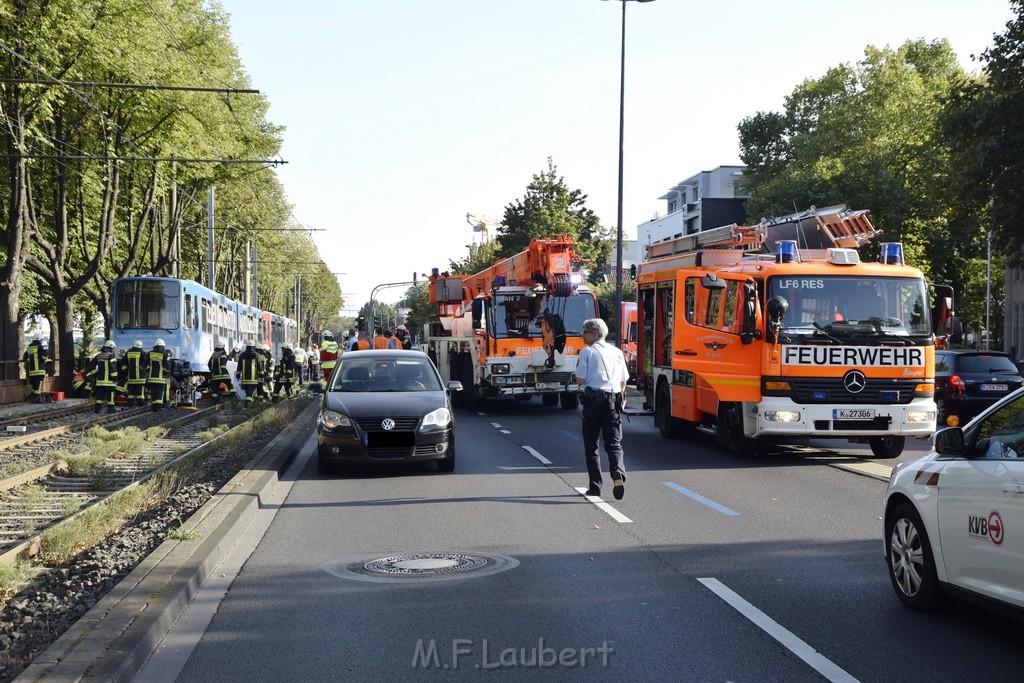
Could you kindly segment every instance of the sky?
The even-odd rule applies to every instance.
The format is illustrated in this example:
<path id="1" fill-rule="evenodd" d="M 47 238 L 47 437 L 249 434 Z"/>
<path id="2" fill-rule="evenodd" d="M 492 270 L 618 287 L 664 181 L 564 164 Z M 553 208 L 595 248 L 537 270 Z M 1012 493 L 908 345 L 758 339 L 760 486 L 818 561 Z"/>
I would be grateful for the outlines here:
<path id="1" fill-rule="evenodd" d="M 285 127 L 279 175 L 296 219 L 309 228 L 321 257 L 338 277 L 349 316 L 370 299 L 394 304 L 407 288 L 381 285 L 404 283 L 465 256 L 470 243 L 479 238 L 465 218 L 468 213 L 500 220 L 506 206 L 523 197 L 533 177 L 545 170 L 550 156 L 569 189 L 580 189 L 603 224 L 614 229 L 617 221 L 618 155 L 622 3 L 613 0 L 220 0 L 251 84 L 269 98 L 269 121 Z M 910 39 L 948 39 L 966 69 L 980 70 L 979 55 L 1014 16 L 1008 0 L 796 0 L 711 2 L 659 0 L 626 3 L 623 238 L 635 239 L 638 225 L 666 213 L 665 192 L 698 172 L 740 162 L 737 124 L 759 111 L 781 111 L 785 99 L 803 80 L 819 78 L 832 66 L 860 61 L 867 45 L 897 47 Z"/>

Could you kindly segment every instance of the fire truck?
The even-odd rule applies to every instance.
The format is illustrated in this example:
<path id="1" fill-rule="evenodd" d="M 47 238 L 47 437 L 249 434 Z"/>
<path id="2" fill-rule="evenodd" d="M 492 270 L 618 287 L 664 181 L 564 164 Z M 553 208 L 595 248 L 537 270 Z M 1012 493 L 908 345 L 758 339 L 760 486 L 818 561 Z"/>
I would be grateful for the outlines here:
<path id="1" fill-rule="evenodd" d="M 874 457 L 893 458 L 902 452 L 907 437 L 928 437 L 935 431 L 934 352 L 952 326 L 953 291 L 946 285 L 928 285 L 919 270 L 904 263 L 902 244 L 883 243 L 879 262 L 861 262 L 858 248 L 880 234 L 869 222 L 866 212 L 834 206 L 767 220 L 755 226 L 728 226 L 654 242 L 637 271 L 639 308 L 638 385 L 662 435 L 668 439 L 699 431 L 713 434 L 734 456 L 751 457 L 773 442 L 798 443 L 809 437 L 842 438 L 869 444 Z"/>
<path id="2" fill-rule="evenodd" d="M 596 296 L 585 286 L 581 260 L 574 251 L 572 239 L 562 234 L 549 239 L 533 239 L 525 250 L 473 275 L 454 275 L 434 268 L 428 277 L 430 302 L 437 307 L 436 319 L 425 325 L 424 346 L 445 380 L 462 382 L 463 391 L 452 394 L 455 406 L 478 410 L 489 397 L 511 397 L 520 401 L 539 395 L 543 404 L 571 410 L 579 406 L 579 388 L 575 381 L 576 355 L 583 346 L 582 323 L 598 314 Z"/>

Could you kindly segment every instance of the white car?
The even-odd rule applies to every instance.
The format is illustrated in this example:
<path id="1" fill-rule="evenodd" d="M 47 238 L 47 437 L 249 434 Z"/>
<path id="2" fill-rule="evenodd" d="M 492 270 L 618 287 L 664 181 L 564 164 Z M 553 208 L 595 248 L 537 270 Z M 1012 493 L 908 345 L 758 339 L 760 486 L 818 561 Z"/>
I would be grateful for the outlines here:
<path id="1" fill-rule="evenodd" d="M 926 609 L 939 605 L 944 593 L 955 593 L 970 599 L 1010 608 L 1014 613 L 1024 613 L 1024 388 L 996 403 L 964 427 L 943 428 L 934 435 L 934 450 L 924 457 L 895 466 L 887 488 L 884 521 L 884 545 L 889 574 L 898 598 L 913 609 Z"/>

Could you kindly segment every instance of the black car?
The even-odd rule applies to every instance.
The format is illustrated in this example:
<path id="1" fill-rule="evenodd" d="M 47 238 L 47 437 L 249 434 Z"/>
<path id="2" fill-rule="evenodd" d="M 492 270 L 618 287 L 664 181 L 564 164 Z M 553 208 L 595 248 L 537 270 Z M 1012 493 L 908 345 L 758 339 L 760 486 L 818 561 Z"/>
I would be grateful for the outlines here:
<path id="1" fill-rule="evenodd" d="M 323 474 L 336 470 L 339 465 L 436 461 L 439 472 L 452 472 L 455 464 L 454 420 L 449 391 L 462 389 L 460 382 L 450 382 L 447 389 L 428 355 L 418 351 L 393 350 L 346 351 L 334 368 L 329 385 L 322 399 L 318 423 L 318 471 Z"/>
<path id="2" fill-rule="evenodd" d="M 1024 381 L 1018 368 L 1008 354 L 988 351 L 943 351 L 936 351 L 936 385 L 935 398 L 938 410 L 937 428 L 946 426 L 948 417 L 955 416 L 959 419 L 958 424 L 964 424 L 1003 397 L 1024 386 Z"/>

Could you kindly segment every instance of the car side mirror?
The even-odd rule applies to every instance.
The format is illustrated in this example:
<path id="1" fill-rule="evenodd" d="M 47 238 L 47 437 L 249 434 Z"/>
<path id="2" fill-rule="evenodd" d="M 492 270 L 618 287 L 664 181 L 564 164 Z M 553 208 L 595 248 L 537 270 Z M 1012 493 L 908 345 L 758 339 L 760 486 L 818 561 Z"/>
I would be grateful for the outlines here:
<path id="1" fill-rule="evenodd" d="M 453 380 L 448 382 L 447 389 L 450 391 L 463 391 L 463 384 L 459 381 Z"/>
<path id="2" fill-rule="evenodd" d="M 963 430 L 959 427 L 949 427 L 937 431 L 934 436 L 934 446 L 935 450 L 939 455 L 958 456 L 963 456 L 965 447 Z"/>
<path id="3" fill-rule="evenodd" d="M 726 282 L 713 273 L 709 273 L 700 279 L 701 284 L 703 288 L 712 291 L 719 291 L 726 288 Z"/>

